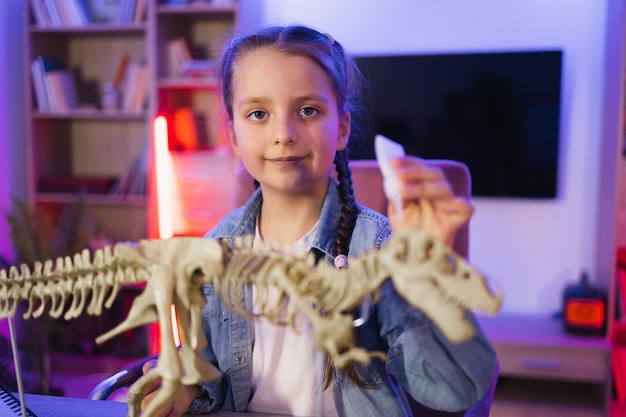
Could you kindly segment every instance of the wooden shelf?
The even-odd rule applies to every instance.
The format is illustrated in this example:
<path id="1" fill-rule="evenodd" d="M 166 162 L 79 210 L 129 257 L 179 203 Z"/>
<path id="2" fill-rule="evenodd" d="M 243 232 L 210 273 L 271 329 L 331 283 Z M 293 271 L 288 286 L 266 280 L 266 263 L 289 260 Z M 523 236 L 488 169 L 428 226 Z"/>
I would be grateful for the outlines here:
<path id="1" fill-rule="evenodd" d="M 158 84 L 160 89 L 173 89 L 206 90 L 212 90 L 214 91 L 218 89 L 217 80 L 215 77 L 203 78 L 205 77 L 200 78 L 189 77 L 185 78 L 168 78 L 160 79 Z"/>
<path id="2" fill-rule="evenodd" d="M 70 27 L 53 27 L 43 28 L 32 26 L 29 29 L 32 35 L 43 34 L 47 36 L 52 35 L 95 35 L 118 34 L 134 34 L 141 36 L 147 29 L 147 25 L 144 23 L 90 23 L 86 25 Z"/>
<path id="3" fill-rule="evenodd" d="M 125 206 L 146 207 L 147 201 L 147 197 L 142 195 L 132 196 L 120 196 L 105 194 L 86 194 L 81 197 L 85 204 L 91 205 L 116 206 Z M 37 201 L 41 203 L 62 204 L 69 204 L 76 201 L 77 197 L 77 194 L 69 193 L 37 193 Z"/>
<path id="4" fill-rule="evenodd" d="M 186 5 L 170 5 L 162 4 L 157 6 L 157 13 L 161 15 L 180 16 L 190 16 L 205 17 L 208 15 L 234 15 L 238 12 L 238 7 L 236 3 L 232 5 L 215 5 L 199 3 L 193 3 Z"/>
<path id="5" fill-rule="evenodd" d="M 74 119 L 78 120 L 82 119 L 87 120 L 115 120 L 144 121 L 147 119 L 148 115 L 146 111 L 138 112 L 104 111 L 97 109 L 76 109 L 70 111 L 61 113 L 57 112 L 48 112 L 34 111 L 32 117 L 40 119 Z"/>

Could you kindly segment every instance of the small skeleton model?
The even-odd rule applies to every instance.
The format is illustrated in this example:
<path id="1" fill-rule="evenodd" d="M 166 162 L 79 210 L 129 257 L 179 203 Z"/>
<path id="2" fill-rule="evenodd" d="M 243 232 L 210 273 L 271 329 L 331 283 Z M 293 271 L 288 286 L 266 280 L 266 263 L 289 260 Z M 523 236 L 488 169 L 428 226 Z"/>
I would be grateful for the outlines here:
<path id="1" fill-rule="evenodd" d="M 162 348 L 156 367 L 132 386 L 128 393 L 129 417 L 139 416 L 140 404 L 148 386 L 161 377 L 162 389 L 144 412 L 144 416 L 151 416 L 164 405 L 173 402 L 182 386 L 219 378 L 220 371 L 201 358 L 200 351 L 206 344 L 201 327 L 201 311 L 206 301 L 201 288 L 206 284 L 217 286 L 225 303 L 250 318 L 261 315 L 277 323 L 293 325 L 297 312 L 309 320 L 315 336 L 317 348 L 327 353 L 338 368 L 352 360 L 367 362 L 373 355 L 384 357 L 382 352 L 368 352 L 353 345 L 353 311 L 368 297 L 376 298 L 382 284 L 390 278 L 398 293 L 412 305 L 424 312 L 450 341 L 460 343 L 473 336 L 473 327 L 466 319 L 464 310 L 471 309 L 495 315 L 501 304 L 501 295 L 492 293 L 481 275 L 449 248 L 420 230 L 409 230 L 397 234 L 380 250 L 350 261 L 349 268 L 337 269 L 325 262 L 316 263 L 312 256 L 303 257 L 271 249 L 252 249 L 251 238 L 239 238 L 231 249 L 224 241 L 179 236 L 168 240 L 144 240 L 136 244 L 123 243 L 95 252 L 92 263 L 87 252 L 57 260 L 55 269 L 52 261 L 35 264 L 32 272 L 27 265 L 0 272 L 0 318 L 14 316 L 18 302 L 25 300 L 30 304 L 23 317 L 40 316 L 48 306 L 49 315 L 68 319 L 79 316 L 86 307 L 87 314 L 100 315 L 103 306 L 110 307 L 121 287 L 126 283 L 147 282 L 144 291 L 134 300 L 127 317 L 122 323 L 95 341 L 101 343 L 126 330 L 155 321 L 159 321 Z M 247 284 L 256 287 L 255 312 L 245 311 L 240 295 Z M 175 306 L 181 331 L 182 347 L 176 348 L 172 335 L 171 305 Z M 270 290 L 279 296 L 270 301 Z"/>

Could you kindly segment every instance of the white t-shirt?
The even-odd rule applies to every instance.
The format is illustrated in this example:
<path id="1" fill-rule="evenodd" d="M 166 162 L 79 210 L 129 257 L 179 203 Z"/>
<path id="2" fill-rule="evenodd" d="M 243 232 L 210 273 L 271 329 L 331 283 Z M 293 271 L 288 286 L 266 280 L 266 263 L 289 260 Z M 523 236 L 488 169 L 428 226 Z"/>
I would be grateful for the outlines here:
<path id="1" fill-rule="evenodd" d="M 318 387 L 323 385 L 324 354 L 315 349 L 315 342 L 311 326 L 304 316 L 298 315 L 296 319 L 297 331 L 288 326 L 276 325 L 262 317 L 254 321 L 255 340 L 253 350 L 253 396 L 246 410 L 256 412 L 277 413 L 296 416 L 313 416 L 321 415 L 328 417 L 338 416 L 333 396 L 333 383 L 323 393 L 323 406 L 322 413 L 318 415 Z M 292 245 L 295 250 L 308 250 L 313 239 L 318 225 L 316 224 L 304 237 Z M 258 223 L 254 242 L 255 246 L 263 245 L 258 229 Z M 276 296 L 276 292 L 270 292 L 269 297 Z M 253 288 L 253 293 L 256 297 L 256 289 Z"/>

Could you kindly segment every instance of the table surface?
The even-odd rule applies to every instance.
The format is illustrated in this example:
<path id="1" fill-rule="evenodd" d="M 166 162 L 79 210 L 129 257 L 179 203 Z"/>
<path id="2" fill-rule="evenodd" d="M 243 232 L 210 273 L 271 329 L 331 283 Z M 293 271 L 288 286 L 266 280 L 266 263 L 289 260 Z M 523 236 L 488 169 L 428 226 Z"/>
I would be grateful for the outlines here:
<path id="1" fill-rule="evenodd" d="M 26 406 L 38 417 L 125 417 L 127 414 L 127 406 L 124 402 L 103 401 L 73 398 L 30 394 L 25 394 Z M 278 415 L 270 414 L 247 413 L 231 412 L 214 412 L 204 416 L 219 417 L 279 417 Z M 193 415 L 199 417 L 203 415 Z M 18 397 L 17 393 L 13 394 Z"/>
<path id="2" fill-rule="evenodd" d="M 495 316 L 476 316 L 485 334 L 494 345 L 514 345 L 559 346 L 572 349 L 599 349 L 609 351 L 611 347 L 610 340 L 604 336 L 591 336 L 577 335 L 566 333 L 561 319 L 545 316 L 517 314 L 499 314 Z"/>

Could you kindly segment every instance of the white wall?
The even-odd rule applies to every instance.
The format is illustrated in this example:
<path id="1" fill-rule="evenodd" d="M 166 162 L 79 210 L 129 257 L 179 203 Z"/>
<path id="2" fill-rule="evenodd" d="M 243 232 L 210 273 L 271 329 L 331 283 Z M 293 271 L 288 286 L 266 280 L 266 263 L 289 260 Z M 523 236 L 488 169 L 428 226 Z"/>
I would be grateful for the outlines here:
<path id="1" fill-rule="evenodd" d="M 505 299 L 504 312 L 551 314 L 560 309 L 561 294 L 565 285 L 578 279 L 582 270 L 590 271 L 591 278 L 606 283 L 609 278 L 597 265 L 595 248 L 599 245 L 597 225 L 598 203 L 602 197 L 599 192 L 602 146 L 602 127 L 605 31 L 607 10 L 610 0 L 528 0 L 515 2 L 498 0 L 319 0 L 312 2 L 285 0 L 241 0 L 241 29 L 246 30 L 270 24 L 304 23 L 329 33 L 350 51 L 356 53 L 408 53 L 545 49 L 561 48 L 564 52 L 559 181 L 559 197 L 553 201 L 475 198 L 476 213 L 471 224 L 471 260 L 504 290 Z"/>

